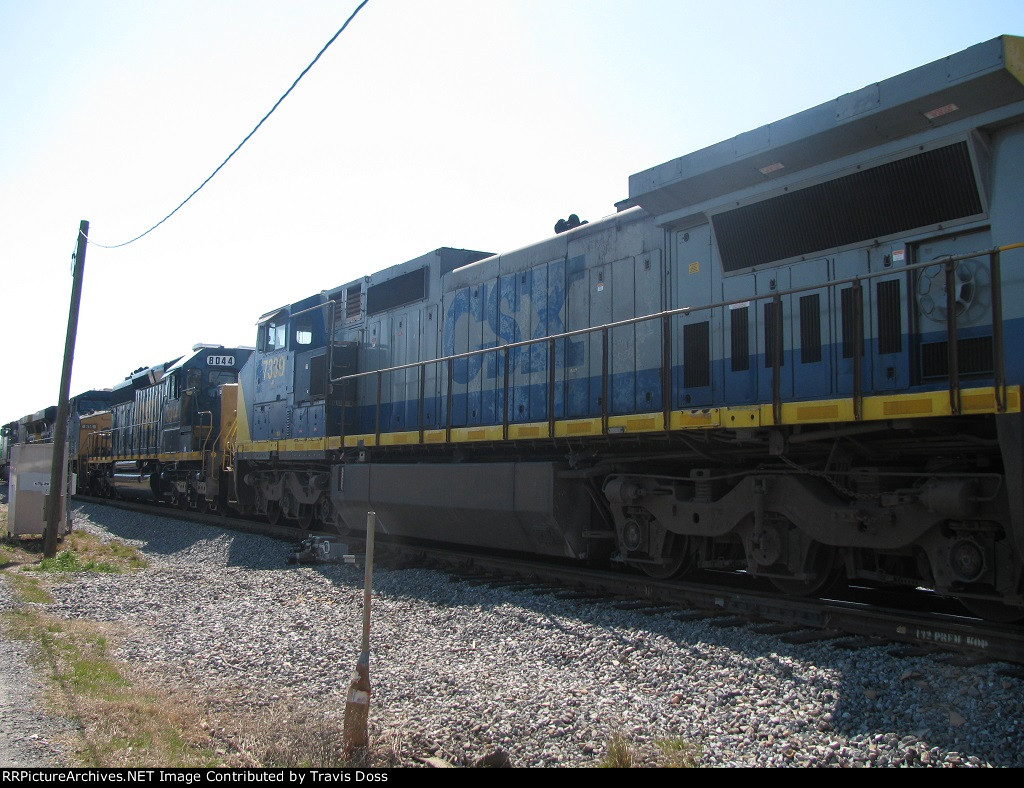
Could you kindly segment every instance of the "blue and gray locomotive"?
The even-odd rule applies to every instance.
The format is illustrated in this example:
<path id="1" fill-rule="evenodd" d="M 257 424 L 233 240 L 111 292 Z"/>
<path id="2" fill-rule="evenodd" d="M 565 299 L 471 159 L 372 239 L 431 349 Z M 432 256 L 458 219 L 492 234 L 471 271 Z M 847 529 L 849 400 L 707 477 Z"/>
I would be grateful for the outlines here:
<path id="1" fill-rule="evenodd" d="M 223 506 L 297 524 L 358 531 L 371 508 L 389 534 L 630 565 L 660 578 L 698 570 L 740 571 L 765 579 L 787 594 L 816 594 L 837 577 L 889 587 L 928 587 L 989 618 L 1024 617 L 1024 462 L 1021 393 L 1024 377 L 1024 39 L 1005 36 L 632 176 L 616 213 L 598 221 L 559 220 L 554 236 L 502 255 L 446 247 L 261 316 L 255 350 L 211 350 L 164 370 L 114 411 L 102 453 L 89 461 L 94 485 L 126 496 L 171 498 L 182 506 Z M 231 359 L 238 386 L 207 382 L 208 354 Z"/>

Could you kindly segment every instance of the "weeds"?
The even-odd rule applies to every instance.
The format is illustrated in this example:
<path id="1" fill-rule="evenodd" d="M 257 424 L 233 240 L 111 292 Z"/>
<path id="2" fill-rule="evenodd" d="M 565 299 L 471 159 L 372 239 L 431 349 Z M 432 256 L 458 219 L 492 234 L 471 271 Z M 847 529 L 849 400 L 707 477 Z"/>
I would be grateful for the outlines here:
<path id="1" fill-rule="evenodd" d="M 601 768 L 632 768 L 637 765 L 636 756 L 630 740 L 620 733 L 614 733 L 609 741 L 607 753 L 597 766 Z"/>
<path id="2" fill-rule="evenodd" d="M 636 768 L 649 765 L 659 768 L 696 768 L 699 764 L 699 747 L 683 739 L 667 739 L 654 742 L 660 755 L 645 758 L 643 753 L 622 733 L 614 733 L 609 741 L 606 754 L 597 765 L 601 768 Z"/>
<path id="3" fill-rule="evenodd" d="M 102 562 L 91 560 L 83 562 L 76 553 L 71 550 L 61 551 L 55 558 L 42 558 L 37 566 L 25 567 L 26 571 L 55 572 L 71 573 L 78 572 L 116 573 L 124 570 L 112 563 Z"/>
<path id="4" fill-rule="evenodd" d="M 656 742 L 662 756 L 660 766 L 667 768 L 697 768 L 700 752 L 699 747 L 688 741 L 681 739 L 669 739 Z"/>

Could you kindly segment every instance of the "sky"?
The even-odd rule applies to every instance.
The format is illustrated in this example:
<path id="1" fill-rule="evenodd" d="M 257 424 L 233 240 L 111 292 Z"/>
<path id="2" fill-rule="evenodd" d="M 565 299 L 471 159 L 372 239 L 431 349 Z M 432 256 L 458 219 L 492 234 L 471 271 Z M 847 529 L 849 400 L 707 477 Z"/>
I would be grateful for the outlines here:
<path id="1" fill-rule="evenodd" d="M 371 0 L 264 125 L 204 189 L 159 229 L 123 249 L 87 249 L 71 394 L 113 386 L 139 367 L 157 364 L 188 352 L 193 344 L 253 345 L 260 314 L 445 246 L 501 253 L 541 240 L 572 212 L 587 220 L 609 215 L 628 194 L 628 176 L 1003 34 L 1024 35 L 1022 0 L 914 0 L 693 2 L 685 0 Z M 133 238 L 163 218 L 210 174 L 261 119 L 359 4 L 352 0 L 0 0 L 0 289 L 7 345 L 0 364 L 0 424 L 57 402 L 79 221 L 89 220 L 91 240 L 111 246 Z"/>

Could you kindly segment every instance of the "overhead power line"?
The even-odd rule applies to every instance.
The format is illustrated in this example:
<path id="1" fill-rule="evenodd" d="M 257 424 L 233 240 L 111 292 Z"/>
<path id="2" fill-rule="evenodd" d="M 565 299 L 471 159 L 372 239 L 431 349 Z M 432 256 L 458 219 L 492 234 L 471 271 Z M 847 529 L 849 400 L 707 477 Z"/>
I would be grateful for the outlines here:
<path id="1" fill-rule="evenodd" d="M 256 125 L 213 172 L 176 207 L 168 214 L 147 230 L 135 237 L 122 243 L 107 245 L 101 244 L 89 238 L 89 243 L 100 248 L 109 249 L 121 248 L 139 240 L 150 233 L 169 219 L 176 213 L 216 176 L 219 172 L 256 132 L 275 111 L 301 80 L 305 76 L 369 1 L 362 0 L 349 17 L 298 76 L 291 85 Z"/>

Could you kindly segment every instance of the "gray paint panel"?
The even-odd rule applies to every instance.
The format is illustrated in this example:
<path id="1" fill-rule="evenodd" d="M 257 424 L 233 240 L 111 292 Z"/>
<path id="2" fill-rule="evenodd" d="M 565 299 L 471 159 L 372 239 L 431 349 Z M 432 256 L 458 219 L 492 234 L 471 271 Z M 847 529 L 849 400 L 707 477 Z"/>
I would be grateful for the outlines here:
<path id="1" fill-rule="evenodd" d="M 504 550 L 527 550 L 548 555 L 585 557 L 587 545 L 581 534 L 589 522 L 590 502 L 580 482 L 557 478 L 561 467 L 553 463 L 495 463 L 444 465 L 410 464 L 350 465 L 334 467 L 332 482 L 332 502 L 353 531 L 364 527 L 367 511 L 376 511 L 383 530 L 393 536 L 436 540 Z"/>

